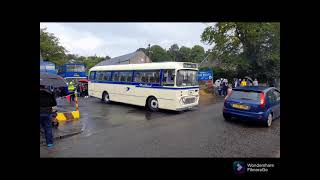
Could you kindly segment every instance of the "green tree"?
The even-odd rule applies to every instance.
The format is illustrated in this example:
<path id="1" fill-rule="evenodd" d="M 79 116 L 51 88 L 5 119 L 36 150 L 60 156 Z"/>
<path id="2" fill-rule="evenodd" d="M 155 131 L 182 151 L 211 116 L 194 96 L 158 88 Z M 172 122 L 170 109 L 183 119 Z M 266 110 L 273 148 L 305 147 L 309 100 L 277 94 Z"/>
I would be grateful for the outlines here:
<path id="1" fill-rule="evenodd" d="M 70 61 L 68 60 L 74 59 L 75 60 L 79 58 L 79 56 L 74 54 L 66 54 L 66 61 Z"/>
<path id="2" fill-rule="evenodd" d="M 109 56 L 103 57 L 94 56 L 90 56 L 84 57 L 86 56 L 80 56 L 72 54 L 68 54 L 66 55 L 67 61 L 68 61 L 72 59 L 74 59 L 76 63 L 83 63 L 85 65 L 86 69 L 87 73 L 88 72 L 90 68 L 91 68 L 100 62 L 104 60 L 111 59 Z"/>
<path id="3" fill-rule="evenodd" d="M 172 61 L 177 61 L 177 60 L 179 53 L 179 46 L 177 44 L 173 44 L 169 49 L 168 52 L 167 52 L 170 57 L 171 57 Z"/>
<path id="4" fill-rule="evenodd" d="M 149 56 L 152 61 L 155 62 L 160 62 L 169 61 L 171 59 L 169 55 L 167 54 L 166 50 L 161 47 L 162 46 L 157 45 L 153 45 L 152 47 L 151 45 L 150 52 L 151 50 L 150 56 Z"/>
<path id="5" fill-rule="evenodd" d="M 187 47 L 183 46 L 179 49 L 178 60 L 178 61 L 183 62 L 191 62 L 191 49 Z"/>
<path id="6" fill-rule="evenodd" d="M 58 65 L 61 65 L 66 62 L 66 54 L 67 50 L 62 46 L 60 45 L 59 40 L 58 38 L 54 36 L 54 34 L 47 32 L 46 28 L 40 28 L 40 49 L 43 59 L 48 60 Z"/>
<path id="7" fill-rule="evenodd" d="M 226 70 L 233 70 L 237 76 L 242 76 L 247 75 L 266 80 L 280 77 L 280 23 L 242 23 L 238 22 L 234 23 L 230 22 L 226 23 L 216 23 L 213 27 L 211 25 L 205 29 L 201 36 L 201 40 L 211 45 L 215 45 L 212 50 L 213 56 L 221 61 L 222 67 Z"/>
<path id="8" fill-rule="evenodd" d="M 84 63 L 86 67 L 86 71 L 88 72 L 90 68 L 91 68 L 97 64 L 104 60 L 110 59 L 110 57 L 108 56 L 104 57 L 90 56 L 88 57 L 86 57 L 85 61 L 84 59 Z"/>
<path id="9" fill-rule="evenodd" d="M 205 58 L 205 52 L 203 47 L 199 45 L 195 45 L 193 48 L 192 46 L 191 53 L 190 57 L 192 62 L 199 63 Z"/>

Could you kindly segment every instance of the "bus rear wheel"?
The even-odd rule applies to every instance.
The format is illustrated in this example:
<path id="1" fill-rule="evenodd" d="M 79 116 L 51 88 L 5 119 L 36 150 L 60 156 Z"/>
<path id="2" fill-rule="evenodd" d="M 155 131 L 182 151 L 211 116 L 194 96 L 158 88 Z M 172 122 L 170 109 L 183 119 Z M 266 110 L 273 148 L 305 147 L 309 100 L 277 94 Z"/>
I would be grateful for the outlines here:
<path id="1" fill-rule="evenodd" d="M 147 107 L 150 111 L 154 112 L 159 110 L 158 105 L 158 100 L 154 97 L 150 97 L 149 99 L 148 97 L 147 103 Z"/>
<path id="2" fill-rule="evenodd" d="M 106 92 L 104 92 L 102 96 L 102 102 L 103 102 L 107 104 L 111 103 L 110 102 L 110 98 L 108 93 Z"/>

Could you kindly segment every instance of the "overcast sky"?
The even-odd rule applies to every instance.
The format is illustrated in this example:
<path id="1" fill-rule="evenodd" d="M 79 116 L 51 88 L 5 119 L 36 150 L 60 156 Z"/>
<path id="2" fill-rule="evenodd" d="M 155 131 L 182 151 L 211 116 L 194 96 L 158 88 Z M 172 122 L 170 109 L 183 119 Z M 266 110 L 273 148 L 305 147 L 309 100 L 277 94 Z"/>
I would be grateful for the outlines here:
<path id="1" fill-rule="evenodd" d="M 40 23 L 41 28 L 47 27 L 47 31 L 58 37 L 60 42 L 70 53 L 86 56 L 94 55 L 115 57 L 136 51 L 138 48 L 142 47 L 146 48 L 149 44 L 153 45 L 157 44 L 164 48 L 168 49 L 172 44 L 177 43 L 179 47 L 184 46 L 191 47 L 195 45 L 202 45 L 206 50 L 212 46 L 204 44 L 200 41 L 200 37 L 204 29 L 209 25 L 213 25 L 215 23 L 137 23 Z"/>

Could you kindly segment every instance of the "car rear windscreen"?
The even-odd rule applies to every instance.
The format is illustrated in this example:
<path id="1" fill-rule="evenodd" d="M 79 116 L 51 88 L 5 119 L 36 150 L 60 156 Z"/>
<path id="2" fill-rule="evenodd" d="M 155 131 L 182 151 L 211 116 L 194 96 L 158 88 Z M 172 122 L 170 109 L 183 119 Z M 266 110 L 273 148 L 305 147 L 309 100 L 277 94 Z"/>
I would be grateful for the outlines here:
<path id="1" fill-rule="evenodd" d="M 235 99 L 251 100 L 258 101 L 260 100 L 260 92 L 248 91 L 240 91 L 234 90 L 231 95 L 230 98 Z"/>

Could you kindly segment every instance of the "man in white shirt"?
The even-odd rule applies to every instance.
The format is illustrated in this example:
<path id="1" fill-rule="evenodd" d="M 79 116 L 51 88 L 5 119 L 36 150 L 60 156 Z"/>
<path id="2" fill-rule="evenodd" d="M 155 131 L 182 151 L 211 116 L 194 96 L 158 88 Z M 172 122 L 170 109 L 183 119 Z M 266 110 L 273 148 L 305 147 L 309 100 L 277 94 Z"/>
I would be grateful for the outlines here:
<path id="1" fill-rule="evenodd" d="M 256 86 L 258 86 L 258 82 L 256 78 L 255 79 L 253 82 L 253 85 Z"/>

